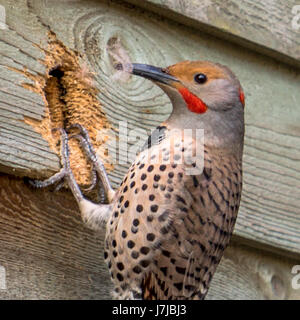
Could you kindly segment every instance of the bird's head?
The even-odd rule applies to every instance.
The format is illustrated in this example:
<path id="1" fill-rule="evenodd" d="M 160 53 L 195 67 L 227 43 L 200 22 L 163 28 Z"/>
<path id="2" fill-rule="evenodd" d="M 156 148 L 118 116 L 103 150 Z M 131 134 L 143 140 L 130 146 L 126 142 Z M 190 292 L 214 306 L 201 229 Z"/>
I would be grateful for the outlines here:
<path id="1" fill-rule="evenodd" d="M 191 112 L 201 114 L 210 110 L 221 111 L 227 110 L 233 107 L 245 107 L 244 94 L 238 79 L 228 68 L 222 65 L 213 63 L 206 61 L 184 61 L 165 68 L 158 68 L 153 66 L 142 64 L 132 64 L 132 74 L 141 76 L 153 81 L 165 91 L 168 95 L 172 95 L 179 93 L 182 98 L 185 102 L 187 107 Z"/>
<path id="2" fill-rule="evenodd" d="M 244 110 L 245 100 L 243 91 L 239 81 L 232 71 L 225 66 L 207 61 L 184 61 L 165 68 L 160 68 L 143 64 L 133 64 L 131 73 L 145 78 L 151 80 L 160 87 L 169 97 L 173 105 L 173 111 L 168 121 L 173 127 L 190 128 L 202 128 L 206 130 L 207 137 L 211 139 L 216 138 L 221 141 L 223 136 L 242 139 L 244 132 Z"/>

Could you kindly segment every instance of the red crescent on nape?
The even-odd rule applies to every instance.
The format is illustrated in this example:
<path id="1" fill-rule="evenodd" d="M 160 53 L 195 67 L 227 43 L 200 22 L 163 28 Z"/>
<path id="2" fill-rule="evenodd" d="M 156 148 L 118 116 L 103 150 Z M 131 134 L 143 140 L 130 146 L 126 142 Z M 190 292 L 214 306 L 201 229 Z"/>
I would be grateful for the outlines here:
<path id="1" fill-rule="evenodd" d="M 241 102 L 244 108 L 245 104 L 245 96 L 243 91 L 240 87 L 239 92 L 239 97 Z"/>

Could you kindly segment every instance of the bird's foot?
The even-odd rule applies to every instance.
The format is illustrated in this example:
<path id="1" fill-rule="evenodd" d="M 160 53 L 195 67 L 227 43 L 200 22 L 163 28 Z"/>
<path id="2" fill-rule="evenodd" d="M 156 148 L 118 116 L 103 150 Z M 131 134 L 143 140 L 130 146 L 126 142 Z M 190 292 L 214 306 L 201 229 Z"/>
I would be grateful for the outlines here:
<path id="1" fill-rule="evenodd" d="M 70 130 L 75 128 L 79 130 L 79 134 L 72 135 L 70 138 L 74 138 L 78 140 L 88 159 L 92 163 L 93 167 L 92 174 L 93 174 L 91 186 L 87 189 L 89 190 L 93 189 L 97 182 L 97 177 L 99 177 L 104 189 L 108 199 L 110 203 L 114 197 L 115 192 L 112 188 L 107 174 L 104 166 L 102 162 L 98 157 L 93 147 L 91 142 L 87 131 L 84 127 L 79 124 L 74 124 L 67 129 L 68 133 Z"/>
<path id="2" fill-rule="evenodd" d="M 61 148 L 60 152 L 61 158 L 61 163 L 62 167 L 59 172 L 58 172 L 49 178 L 43 181 L 37 180 L 28 180 L 29 184 L 37 188 L 44 188 L 54 184 L 58 182 L 57 190 L 62 186 L 64 181 L 68 181 L 67 182 L 70 188 L 78 203 L 83 198 L 82 194 L 76 182 L 72 171 L 70 167 L 69 152 L 68 138 L 67 134 L 65 130 L 61 128 L 58 129 L 53 129 L 53 131 L 60 131 L 61 137 Z"/>
<path id="3" fill-rule="evenodd" d="M 91 228 L 97 230 L 102 228 L 106 223 L 109 217 L 110 209 L 110 205 L 96 204 L 84 198 L 74 176 L 70 166 L 68 138 L 66 131 L 63 129 L 54 129 L 60 131 L 61 137 L 61 161 L 62 167 L 60 171 L 44 181 L 33 180 L 29 180 L 29 183 L 33 186 L 39 188 L 47 187 L 56 183 L 62 184 L 63 181 L 66 181 L 79 206 L 83 221 Z M 93 149 L 86 131 L 83 127 L 79 126 L 80 134 L 83 134 L 74 136 L 79 140 L 81 145 L 84 149 L 88 157 L 92 162 L 94 167 L 94 172 L 98 173 L 99 168 L 102 163 L 97 158 L 96 154 Z M 92 185 L 93 187 L 97 181 L 97 174 L 94 174 Z M 107 178 L 106 171 L 105 173 Z M 105 172 L 104 166 L 103 168 Z"/>
<path id="4" fill-rule="evenodd" d="M 56 129 L 51 130 L 53 131 L 51 132 L 60 131 L 62 137 L 61 140 L 61 161 L 62 167 L 59 172 L 55 173 L 54 175 L 47 179 L 42 181 L 38 180 L 36 180 L 28 179 L 28 183 L 34 187 L 37 188 L 45 188 L 54 184 L 58 183 L 58 185 L 55 190 L 59 190 L 63 184 L 63 181 L 66 175 L 67 175 L 68 161 L 69 152 L 67 140 L 67 136 L 64 130 L 56 128 Z"/>

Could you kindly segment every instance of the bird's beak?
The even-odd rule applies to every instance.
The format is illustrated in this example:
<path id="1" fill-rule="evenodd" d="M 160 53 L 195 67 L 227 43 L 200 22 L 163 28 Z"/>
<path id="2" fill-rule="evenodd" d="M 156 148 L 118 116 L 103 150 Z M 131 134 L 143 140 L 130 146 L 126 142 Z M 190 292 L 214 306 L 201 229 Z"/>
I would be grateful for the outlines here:
<path id="1" fill-rule="evenodd" d="M 175 77 L 167 73 L 165 69 L 144 64 L 138 64 L 134 63 L 131 67 L 132 67 L 131 72 L 134 75 L 140 76 L 153 81 L 164 84 L 171 85 L 175 82 L 179 82 L 179 80 Z"/>

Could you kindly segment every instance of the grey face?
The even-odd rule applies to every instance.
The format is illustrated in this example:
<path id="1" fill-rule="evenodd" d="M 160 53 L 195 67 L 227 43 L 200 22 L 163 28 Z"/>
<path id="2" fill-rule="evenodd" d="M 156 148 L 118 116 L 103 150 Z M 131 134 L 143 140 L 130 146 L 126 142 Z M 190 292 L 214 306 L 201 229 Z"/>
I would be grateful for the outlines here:
<path id="1" fill-rule="evenodd" d="M 212 145 L 230 150 L 241 151 L 244 133 L 244 107 L 240 98 L 241 85 L 235 75 L 226 67 L 209 62 L 195 61 L 186 61 L 164 69 L 141 64 L 133 64 L 133 68 L 132 73 L 146 78 L 155 82 L 169 97 L 173 105 L 173 110 L 167 122 L 172 128 L 200 128 L 205 130 L 206 143 Z M 191 112 L 187 106 L 186 100 L 180 92 L 183 88 L 188 90 L 196 99 L 200 99 L 207 107 L 207 112 L 199 114 Z"/>

